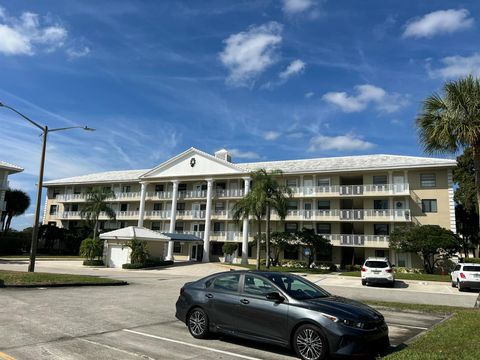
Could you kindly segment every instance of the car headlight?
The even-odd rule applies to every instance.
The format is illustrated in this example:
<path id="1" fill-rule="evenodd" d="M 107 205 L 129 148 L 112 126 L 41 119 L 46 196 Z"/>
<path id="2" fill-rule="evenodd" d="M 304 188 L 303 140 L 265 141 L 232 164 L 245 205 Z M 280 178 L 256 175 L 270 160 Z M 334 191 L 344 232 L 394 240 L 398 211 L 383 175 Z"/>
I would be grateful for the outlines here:
<path id="1" fill-rule="evenodd" d="M 350 320 L 343 320 L 341 321 L 344 325 L 357 328 L 362 329 L 365 327 L 365 324 L 361 322 L 357 322 Z"/>

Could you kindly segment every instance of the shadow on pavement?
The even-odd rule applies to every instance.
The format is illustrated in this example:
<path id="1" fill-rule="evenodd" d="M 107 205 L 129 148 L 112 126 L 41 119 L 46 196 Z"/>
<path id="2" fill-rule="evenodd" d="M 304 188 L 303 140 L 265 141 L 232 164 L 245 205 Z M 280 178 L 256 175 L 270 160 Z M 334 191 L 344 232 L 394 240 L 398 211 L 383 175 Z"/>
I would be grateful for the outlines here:
<path id="1" fill-rule="evenodd" d="M 395 283 L 394 288 L 404 289 L 409 287 L 409 285 L 403 281 L 399 280 L 395 280 Z M 369 282 L 368 286 L 371 287 L 378 287 L 385 288 L 390 286 L 383 284 L 370 284 Z"/>
<path id="2" fill-rule="evenodd" d="M 292 358 L 296 358 L 296 354 L 292 350 L 278 346 L 249 340 L 235 337 L 223 334 L 212 334 L 212 338 L 222 341 L 241 346 L 258 350 L 266 351 L 280 355 L 288 356 L 292 356 Z"/>
<path id="3" fill-rule="evenodd" d="M 0 264 L 18 264 L 20 265 L 27 264 L 30 262 L 27 260 L 16 260 L 0 259 Z"/>

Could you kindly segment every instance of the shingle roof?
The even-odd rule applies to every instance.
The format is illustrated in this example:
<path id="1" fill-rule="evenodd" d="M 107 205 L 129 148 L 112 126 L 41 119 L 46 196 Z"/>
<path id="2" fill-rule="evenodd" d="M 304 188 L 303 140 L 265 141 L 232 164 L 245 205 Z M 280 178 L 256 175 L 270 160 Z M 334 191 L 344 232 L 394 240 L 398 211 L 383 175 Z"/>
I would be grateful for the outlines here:
<path id="1" fill-rule="evenodd" d="M 393 155 L 377 154 L 379 155 L 368 155 L 339 157 L 293 160 L 244 163 L 238 163 L 237 166 L 241 167 L 248 171 L 251 171 L 262 168 L 269 170 L 279 169 L 286 173 L 307 172 L 324 172 L 385 169 L 421 167 L 439 167 L 444 166 L 449 167 L 456 166 L 456 160 L 433 158 Z"/>
<path id="2" fill-rule="evenodd" d="M 24 169 L 16 165 L 0 160 L 0 168 L 6 169 L 13 172 L 20 172 L 24 170 Z"/>
<path id="3" fill-rule="evenodd" d="M 425 167 L 452 167 L 456 166 L 456 161 L 448 159 L 393 155 L 378 154 L 376 155 L 369 155 L 338 157 L 291 160 L 244 163 L 235 163 L 235 166 L 240 169 L 244 169 L 245 173 L 262 168 L 269 170 L 279 169 L 286 173 L 317 172 L 334 172 L 385 169 L 420 168 Z M 152 169 L 142 169 L 140 170 L 112 171 L 91 174 L 80 176 L 48 181 L 43 183 L 47 186 L 86 183 L 118 182 L 139 181 L 140 176 Z"/>

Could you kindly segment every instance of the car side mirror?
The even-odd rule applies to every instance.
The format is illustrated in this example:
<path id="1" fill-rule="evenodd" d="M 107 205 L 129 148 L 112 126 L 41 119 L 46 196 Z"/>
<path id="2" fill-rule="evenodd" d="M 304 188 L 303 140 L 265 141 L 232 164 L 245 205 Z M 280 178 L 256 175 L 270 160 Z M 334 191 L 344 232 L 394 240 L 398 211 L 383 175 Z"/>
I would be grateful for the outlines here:
<path id="1" fill-rule="evenodd" d="M 285 299 L 280 293 L 276 292 L 271 292 L 266 294 L 266 298 L 269 300 L 274 300 L 276 302 L 283 302 Z"/>

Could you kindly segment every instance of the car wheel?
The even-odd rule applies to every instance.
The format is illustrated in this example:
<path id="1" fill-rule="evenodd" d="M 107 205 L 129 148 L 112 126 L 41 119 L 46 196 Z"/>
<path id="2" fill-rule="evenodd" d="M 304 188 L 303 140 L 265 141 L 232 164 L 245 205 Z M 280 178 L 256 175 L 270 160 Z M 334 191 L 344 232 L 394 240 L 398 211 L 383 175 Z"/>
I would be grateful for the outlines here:
<path id="1" fill-rule="evenodd" d="M 451 285 L 454 289 L 456 287 L 456 283 L 453 281 L 452 280 Z"/>
<path id="2" fill-rule="evenodd" d="M 461 282 L 457 280 L 457 287 L 460 292 L 461 292 L 465 291 L 465 287 L 463 287 Z"/>
<path id="3" fill-rule="evenodd" d="M 309 324 L 300 326 L 295 332 L 293 339 L 293 346 L 295 351 L 301 360 L 321 360 L 325 359 L 328 353 L 328 346 L 327 341 L 321 331 L 319 327 Z"/>
<path id="4" fill-rule="evenodd" d="M 200 308 L 194 308 L 190 313 L 187 320 L 187 326 L 192 336 L 199 339 L 203 339 L 207 337 L 209 333 L 209 322 L 208 317 L 204 310 Z"/>
<path id="5" fill-rule="evenodd" d="M 362 278 L 361 282 L 363 286 L 366 286 L 367 284 L 366 280 L 363 280 Z"/>

